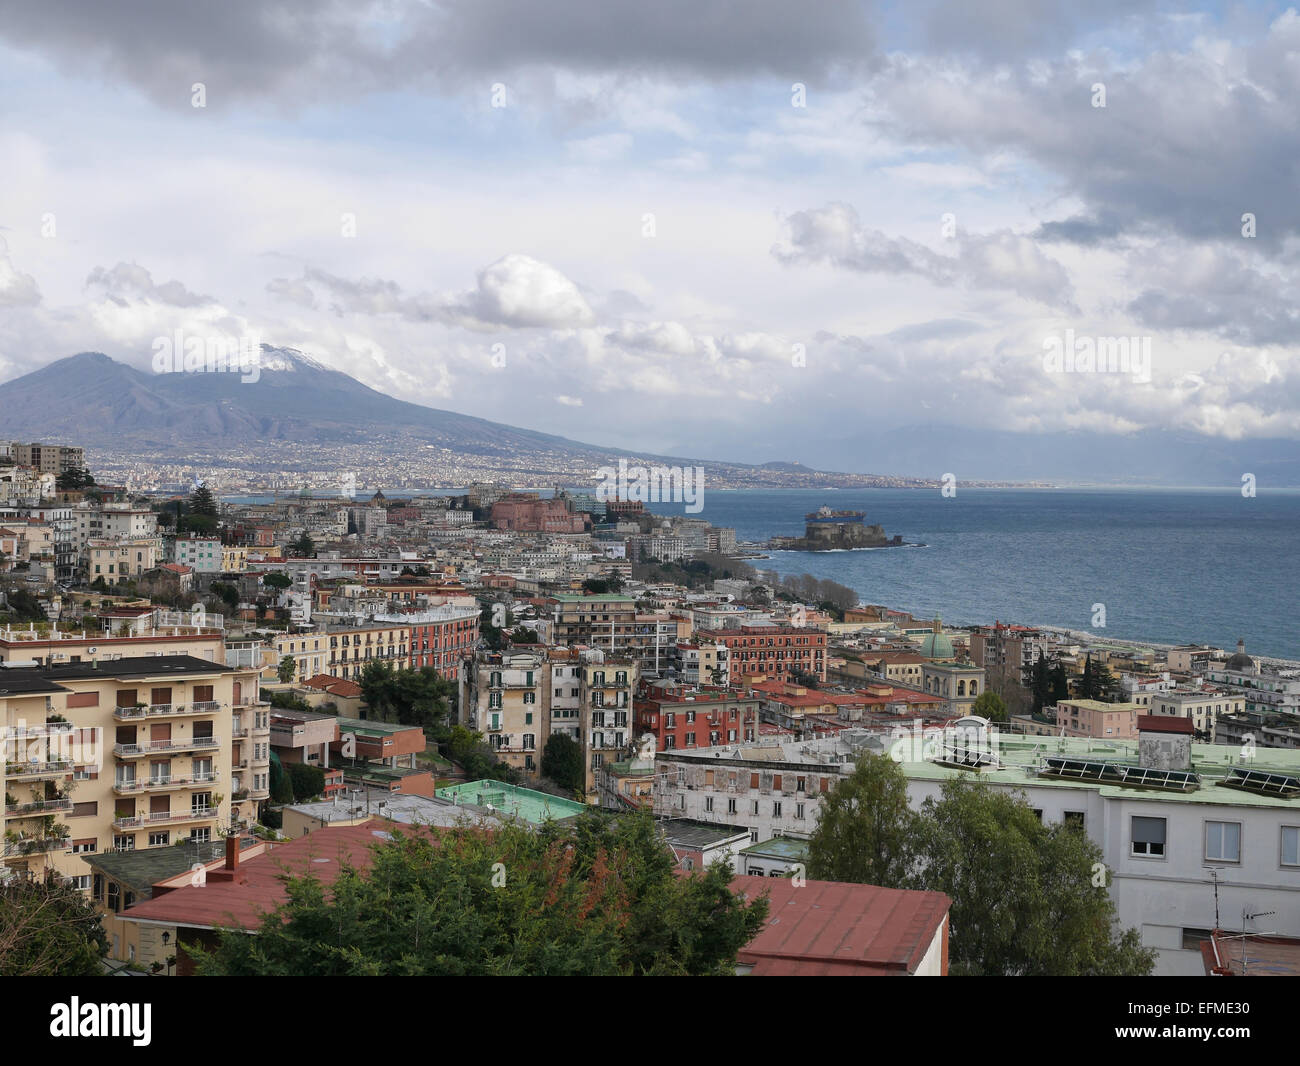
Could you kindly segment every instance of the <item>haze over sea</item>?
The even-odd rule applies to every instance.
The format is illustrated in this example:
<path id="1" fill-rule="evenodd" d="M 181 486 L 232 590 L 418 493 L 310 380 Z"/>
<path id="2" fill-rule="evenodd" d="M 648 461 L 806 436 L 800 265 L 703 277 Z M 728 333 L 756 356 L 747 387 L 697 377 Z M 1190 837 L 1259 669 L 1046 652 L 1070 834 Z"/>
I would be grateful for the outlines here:
<path id="1" fill-rule="evenodd" d="M 807 573 L 852 587 L 865 600 L 958 624 L 1005 622 L 1064 626 L 1117 638 L 1167 644 L 1198 642 L 1231 648 L 1240 636 L 1253 654 L 1300 660 L 1296 611 L 1300 598 L 1300 492 L 1260 490 L 1255 498 L 1244 498 L 1239 490 L 971 489 L 958 485 L 955 497 L 943 498 L 938 490 L 706 490 L 701 517 L 718 526 L 734 526 L 739 540 L 762 541 L 779 534 L 803 535 L 804 514 L 824 504 L 838 510 L 862 510 L 889 535 L 928 545 L 924 548 L 891 548 L 821 553 L 774 552 L 751 565 L 785 574 Z M 1106 629 L 1091 629 L 1094 603 L 1106 605 Z M 656 513 L 682 513 L 682 506 L 654 504 Z"/>

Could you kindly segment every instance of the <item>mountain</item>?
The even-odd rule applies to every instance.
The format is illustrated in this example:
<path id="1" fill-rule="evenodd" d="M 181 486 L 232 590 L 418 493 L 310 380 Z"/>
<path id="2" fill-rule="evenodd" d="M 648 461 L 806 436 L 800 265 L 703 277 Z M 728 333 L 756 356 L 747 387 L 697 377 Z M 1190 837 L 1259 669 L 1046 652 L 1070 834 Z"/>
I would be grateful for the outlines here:
<path id="1" fill-rule="evenodd" d="M 141 371 L 96 352 L 72 356 L 0 385 L 0 438 L 74 442 L 86 446 L 91 470 L 114 469 L 133 463 L 209 465 L 246 470 L 362 470 L 368 467 L 403 468 L 400 478 L 445 485 L 495 477 L 517 482 L 578 484 L 592 481 L 598 468 L 623 457 L 682 465 L 706 464 L 709 483 L 720 487 L 894 484 L 894 480 L 860 475 L 829 475 L 801 466 L 796 474 L 740 464 L 648 455 L 586 443 L 394 399 L 290 349 L 264 347 L 256 381 L 244 382 L 238 373 L 158 373 Z"/>

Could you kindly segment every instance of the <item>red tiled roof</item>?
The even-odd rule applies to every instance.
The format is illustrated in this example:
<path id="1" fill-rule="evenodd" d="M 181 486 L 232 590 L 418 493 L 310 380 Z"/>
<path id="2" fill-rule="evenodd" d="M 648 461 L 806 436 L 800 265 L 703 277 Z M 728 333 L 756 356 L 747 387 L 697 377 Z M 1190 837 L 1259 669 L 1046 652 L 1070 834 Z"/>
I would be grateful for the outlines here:
<path id="1" fill-rule="evenodd" d="M 345 698 L 357 698 L 361 696 L 362 690 L 360 686 L 351 680 L 338 678 L 323 674 L 318 674 L 298 683 L 303 687 L 312 688 Z"/>
<path id="2" fill-rule="evenodd" d="M 358 826 L 324 827 L 239 864 L 235 879 L 223 879 L 221 867 L 209 872 L 205 884 L 174 889 L 131 907 L 120 916 L 124 919 L 158 922 L 193 928 L 237 928 L 255 929 L 261 926 L 262 916 L 286 898 L 285 873 L 300 875 L 310 871 L 328 886 L 339 876 L 343 862 L 360 869 L 368 868 L 373 858 L 371 847 L 387 838 L 386 822 L 373 818 Z M 404 834 L 422 830 L 403 827 Z"/>
<path id="3" fill-rule="evenodd" d="M 1194 731 L 1193 723 L 1190 718 L 1171 716 L 1138 714 L 1137 719 L 1137 725 L 1138 731 L 1193 735 Z"/>
<path id="4" fill-rule="evenodd" d="M 793 879 L 736 876 L 731 885 L 751 900 L 767 892 L 770 909 L 763 928 L 738 954 L 739 964 L 753 966 L 753 975 L 907 975 L 915 971 L 935 937 L 952 903 L 943 893 L 888 889 L 875 886 L 810 880 L 797 887 Z"/>

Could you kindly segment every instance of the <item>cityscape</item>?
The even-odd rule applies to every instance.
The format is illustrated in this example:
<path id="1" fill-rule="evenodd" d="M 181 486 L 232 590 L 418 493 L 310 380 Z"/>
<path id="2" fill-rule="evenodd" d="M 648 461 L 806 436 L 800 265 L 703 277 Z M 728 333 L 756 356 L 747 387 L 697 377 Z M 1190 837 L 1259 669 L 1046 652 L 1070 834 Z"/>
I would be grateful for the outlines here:
<path id="1" fill-rule="evenodd" d="M 796 6 L 449 3 L 422 5 L 69 6 L 0 19 L 0 149 L 15 180 L 0 195 L 0 732 L 4 793 L 0 891 L 0 975 L 152 978 L 128 992 L 33 990 L 43 1034 L 174 1048 L 188 979 L 209 976 L 1095 976 L 1089 1022 L 1106 1039 L 1253 1040 L 1286 1015 L 1248 1015 L 1275 988 L 1194 993 L 1169 978 L 1300 975 L 1300 643 L 1295 622 L 1300 495 L 1295 196 L 1298 19 L 1294 11 L 928 4 L 914 11 L 836 0 Z"/>

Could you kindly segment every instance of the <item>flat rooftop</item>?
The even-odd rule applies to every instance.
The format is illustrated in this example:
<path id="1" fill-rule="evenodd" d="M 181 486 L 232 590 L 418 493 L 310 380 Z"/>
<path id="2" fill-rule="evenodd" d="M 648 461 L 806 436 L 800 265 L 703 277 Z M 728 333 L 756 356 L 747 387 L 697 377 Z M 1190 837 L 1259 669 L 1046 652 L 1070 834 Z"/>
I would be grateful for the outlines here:
<path id="1" fill-rule="evenodd" d="M 686 848 L 708 848 L 741 836 L 748 838 L 750 830 L 746 827 L 730 825 L 698 822 L 687 819 L 667 819 L 656 823 L 670 844 Z"/>
<path id="2" fill-rule="evenodd" d="M 789 837 L 775 837 L 749 846 L 741 850 L 740 854 L 753 857 L 771 858 L 786 861 L 798 862 L 806 859 L 810 843 L 804 839 Z"/>
<path id="3" fill-rule="evenodd" d="M 517 816 L 533 825 L 552 820 L 560 820 L 578 815 L 589 809 L 588 805 L 494 780 L 481 780 L 443 787 L 435 791 L 436 797 L 449 800 L 457 804 L 467 804 L 482 808 L 491 808 L 494 814 Z"/>
<path id="4" fill-rule="evenodd" d="M 338 801 L 324 801 L 289 805 L 288 809 L 329 824 L 335 822 L 353 822 L 367 817 L 388 819 L 404 824 L 452 827 L 465 822 L 498 824 L 500 820 L 482 809 L 466 803 L 455 804 L 449 800 L 388 792 L 371 792 L 368 797 L 341 796 Z"/>
<path id="5" fill-rule="evenodd" d="M 225 674 L 233 671 L 222 663 L 182 654 L 151 656 L 131 656 L 85 663 L 68 663 L 34 667 L 13 667 L 0 663 L 0 688 L 12 688 L 25 677 L 53 682 L 103 677 L 120 679 L 129 678 L 156 678 L 168 675 L 207 674 Z"/>

